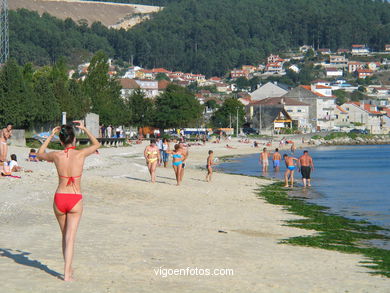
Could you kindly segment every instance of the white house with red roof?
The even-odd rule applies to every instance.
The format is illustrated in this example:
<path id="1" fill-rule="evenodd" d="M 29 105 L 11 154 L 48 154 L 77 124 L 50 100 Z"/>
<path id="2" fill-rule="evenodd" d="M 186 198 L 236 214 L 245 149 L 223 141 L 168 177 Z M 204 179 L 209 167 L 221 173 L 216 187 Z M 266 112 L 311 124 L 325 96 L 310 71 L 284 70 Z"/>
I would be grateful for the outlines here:
<path id="1" fill-rule="evenodd" d="M 340 106 L 336 105 L 334 113 L 335 117 L 335 126 L 340 127 L 349 127 L 350 125 L 349 121 L 348 120 L 348 111 L 347 111 Z"/>
<path id="2" fill-rule="evenodd" d="M 330 55 L 332 53 L 330 49 L 328 48 L 321 48 L 317 50 L 317 52 L 323 55 Z"/>
<path id="3" fill-rule="evenodd" d="M 352 45 L 352 49 L 351 51 L 352 55 L 366 55 L 370 53 L 370 49 L 365 45 L 359 44 L 354 44 Z"/>
<path id="4" fill-rule="evenodd" d="M 369 130 L 371 134 L 379 134 L 383 133 L 383 113 L 379 111 L 378 107 L 375 105 L 367 104 L 359 102 L 347 102 L 341 106 L 344 110 L 348 112 L 348 123 L 359 123 L 363 124 L 363 127 Z"/>
<path id="5" fill-rule="evenodd" d="M 335 101 L 336 97 L 332 93 L 331 87 L 317 84 L 310 85 L 301 85 L 293 89 L 287 93 L 284 97 L 292 98 L 305 103 L 309 104 L 309 123 L 313 131 L 314 130 L 330 130 L 335 126 L 334 122 L 335 118 L 334 113 L 336 105 Z"/>
<path id="6" fill-rule="evenodd" d="M 249 77 L 249 72 L 245 70 L 239 69 L 234 69 L 230 71 L 230 76 L 232 79 L 236 79 L 240 77 L 250 78 Z"/>
<path id="7" fill-rule="evenodd" d="M 365 78 L 373 76 L 373 71 L 369 69 L 358 69 L 357 71 L 357 75 L 359 79 L 365 79 Z"/>
<path id="8" fill-rule="evenodd" d="M 343 70 L 339 68 L 331 67 L 327 67 L 329 68 L 325 68 L 326 76 L 327 77 L 331 78 L 336 77 L 342 77 L 343 75 Z"/>
<path id="9" fill-rule="evenodd" d="M 365 67 L 365 63 L 360 62 L 356 61 L 352 61 L 348 62 L 348 72 L 351 73 L 352 73 L 358 70 L 359 69 L 363 69 Z"/>
<path id="10" fill-rule="evenodd" d="M 385 47 L 385 52 L 390 52 L 390 44 L 386 44 Z"/>

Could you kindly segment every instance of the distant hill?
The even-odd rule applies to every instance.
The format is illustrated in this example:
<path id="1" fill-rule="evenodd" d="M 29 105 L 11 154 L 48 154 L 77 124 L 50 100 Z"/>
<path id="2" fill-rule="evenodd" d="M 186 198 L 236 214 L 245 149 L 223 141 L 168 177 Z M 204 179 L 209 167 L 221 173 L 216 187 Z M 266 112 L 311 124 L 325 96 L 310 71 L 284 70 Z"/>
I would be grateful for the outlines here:
<path id="1" fill-rule="evenodd" d="M 9 9 L 15 10 L 20 8 L 24 8 L 32 11 L 36 11 L 40 14 L 44 13 L 48 13 L 60 19 L 72 18 L 75 22 L 82 21 L 86 21 L 90 24 L 100 21 L 103 24 L 108 27 L 117 28 L 123 28 L 127 29 L 149 18 L 151 13 L 159 12 L 161 7 L 155 6 L 140 5 L 117 3 L 108 3 L 108 1 L 100 2 L 88 1 L 66 0 L 13 0 L 9 2 Z"/>
<path id="2" fill-rule="evenodd" d="M 12 25 L 14 43 L 18 43 L 23 52 L 33 52 L 28 49 L 29 44 L 34 44 L 35 55 L 46 54 L 55 59 L 62 54 L 71 55 L 69 51 L 79 51 L 84 47 L 89 53 L 103 48 L 113 57 L 129 61 L 133 56 L 135 64 L 147 67 L 166 67 L 167 69 L 211 75 L 223 75 L 230 69 L 245 64 L 256 64 L 263 60 L 268 54 L 286 51 L 304 44 L 312 45 L 316 48 L 348 48 L 353 44 L 366 44 L 375 50 L 382 49 L 386 43 L 390 43 L 390 4 L 379 0 L 232 0 L 179 0 L 170 2 L 162 11 L 152 15 L 151 19 L 143 22 L 126 31 L 111 30 L 98 25 L 92 25 L 91 31 L 84 27 L 72 27 L 72 32 L 77 30 L 77 37 L 64 33 L 63 27 L 67 25 L 47 17 L 39 19 L 31 15 L 33 24 L 25 24 L 30 20 L 16 13 L 12 16 L 20 21 Z M 45 33 L 40 34 L 40 40 L 34 33 L 35 25 L 47 31 L 57 39 L 57 43 L 50 48 L 45 41 Z M 20 61 L 34 58 L 30 55 L 22 56 L 14 49 L 14 56 Z M 73 39 L 77 40 L 77 50 L 62 50 L 61 47 L 73 48 Z M 31 30 L 31 34 L 25 34 L 24 30 Z M 88 35 L 91 41 L 87 40 L 84 35 Z M 50 26 L 51 21 L 56 23 Z"/>

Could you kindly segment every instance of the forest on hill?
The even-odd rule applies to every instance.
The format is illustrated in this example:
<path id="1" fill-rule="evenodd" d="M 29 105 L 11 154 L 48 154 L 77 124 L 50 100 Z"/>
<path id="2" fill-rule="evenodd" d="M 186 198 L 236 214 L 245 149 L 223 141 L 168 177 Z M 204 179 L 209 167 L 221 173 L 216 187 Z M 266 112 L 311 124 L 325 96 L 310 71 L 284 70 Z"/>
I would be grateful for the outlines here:
<path id="1" fill-rule="evenodd" d="M 71 59 L 78 58 L 101 49 L 105 51 L 109 56 L 127 61 L 133 57 L 136 65 L 147 67 L 164 67 L 168 69 L 211 75 L 224 75 L 228 70 L 243 64 L 256 64 L 263 60 L 268 54 L 286 51 L 304 44 L 312 45 L 316 48 L 348 48 L 354 43 L 363 43 L 375 50 L 383 49 L 384 45 L 390 42 L 390 4 L 380 0 L 258 0 L 184 0 L 169 4 L 164 10 L 153 16 L 151 20 L 143 22 L 129 31 L 108 29 L 97 22 L 90 27 L 85 23 L 77 24 L 70 20 L 61 21 L 47 15 L 40 17 L 36 14 L 22 10 L 10 13 L 10 53 L 21 63 L 28 61 L 38 64 L 53 62 L 59 57 L 64 55 Z"/>

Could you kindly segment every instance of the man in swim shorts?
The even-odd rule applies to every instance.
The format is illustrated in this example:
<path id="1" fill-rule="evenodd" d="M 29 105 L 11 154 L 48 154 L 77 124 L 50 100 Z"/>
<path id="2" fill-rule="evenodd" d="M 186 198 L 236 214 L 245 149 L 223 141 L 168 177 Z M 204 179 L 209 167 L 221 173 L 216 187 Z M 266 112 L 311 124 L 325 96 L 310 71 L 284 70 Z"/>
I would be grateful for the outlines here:
<path id="1" fill-rule="evenodd" d="M 288 182 L 290 178 L 291 187 L 293 187 L 294 181 L 294 172 L 296 168 L 295 163 L 294 161 L 298 161 L 298 159 L 291 157 L 286 154 L 284 154 L 283 158 L 284 158 L 286 166 L 286 171 L 284 175 L 285 181 L 285 186 L 283 187 L 289 187 L 289 183 Z"/>
<path id="2" fill-rule="evenodd" d="M 268 151 L 267 152 L 267 148 L 263 148 L 263 152 L 260 153 L 260 156 L 259 161 L 261 162 L 262 166 L 262 172 L 265 173 L 268 171 L 269 161 L 269 157 L 270 155 Z"/>
<path id="3" fill-rule="evenodd" d="M 314 171 L 314 165 L 312 157 L 309 155 L 307 150 L 306 149 L 301 157 L 300 157 L 298 163 L 299 161 L 300 170 L 302 175 L 302 179 L 304 187 L 309 186 L 311 186 L 311 179 L 310 177 L 311 171 Z"/>
<path id="4" fill-rule="evenodd" d="M 280 149 L 276 148 L 274 153 L 273 156 L 273 163 L 274 171 L 277 172 L 280 170 L 280 162 L 282 158 L 279 152 L 279 150 Z"/>

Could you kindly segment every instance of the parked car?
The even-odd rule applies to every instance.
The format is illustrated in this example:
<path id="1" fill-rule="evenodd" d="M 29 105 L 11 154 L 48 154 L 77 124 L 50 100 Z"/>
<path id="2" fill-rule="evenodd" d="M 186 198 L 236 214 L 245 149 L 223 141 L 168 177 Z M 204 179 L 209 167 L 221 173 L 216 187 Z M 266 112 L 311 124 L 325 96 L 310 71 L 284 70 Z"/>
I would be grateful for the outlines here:
<path id="1" fill-rule="evenodd" d="M 243 128 L 243 133 L 247 135 L 254 134 L 259 134 L 257 130 L 253 128 L 249 128 L 249 127 L 247 128 Z"/>
<path id="2" fill-rule="evenodd" d="M 348 133 L 363 134 L 369 134 L 369 131 L 366 129 L 353 129 Z"/>

